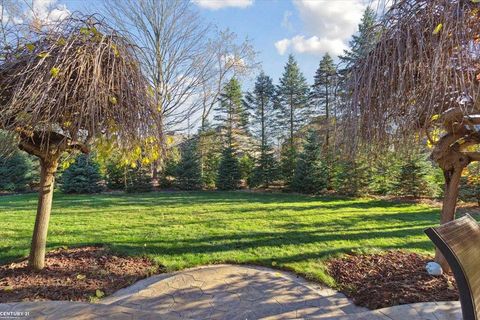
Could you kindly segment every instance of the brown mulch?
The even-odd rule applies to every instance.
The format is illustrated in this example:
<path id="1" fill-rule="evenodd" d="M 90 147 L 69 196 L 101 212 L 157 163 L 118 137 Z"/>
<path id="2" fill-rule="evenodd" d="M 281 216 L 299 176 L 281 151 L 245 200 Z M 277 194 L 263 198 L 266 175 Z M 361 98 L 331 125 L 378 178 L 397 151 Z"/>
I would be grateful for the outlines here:
<path id="1" fill-rule="evenodd" d="M 152 274 L 159 272 L 159 267 L 145 257 L 123 257 L 112 254 L 107 248 L 89 246 L 76 248 L 63 248 L 48 252 L 46 256 L 46 267 L 40 272 L 33 271 L 27 268 L 27 260 L 0 266 L 0 303 L 23 301 L 50 300 L 92 301 L 114 292 Z"/>
<path id="2" fill-rule="evenodd" d="M 444 274 L 440 276 L 429 276 L 425 269 L 426 264 L 433 258 L 402 251 L 389 251 L 381 254 L 361 255 L 350 255 L 329 260 L 327 264 L 329 273 L 336 281 L 340 290 L 353 300 L 355 304 L 372 309 L 377 309 L 397 305 L 421 302 L 442 301 L 451 301 L 459 299 L 458 292 L 454 278 L 452 274 Z"/>

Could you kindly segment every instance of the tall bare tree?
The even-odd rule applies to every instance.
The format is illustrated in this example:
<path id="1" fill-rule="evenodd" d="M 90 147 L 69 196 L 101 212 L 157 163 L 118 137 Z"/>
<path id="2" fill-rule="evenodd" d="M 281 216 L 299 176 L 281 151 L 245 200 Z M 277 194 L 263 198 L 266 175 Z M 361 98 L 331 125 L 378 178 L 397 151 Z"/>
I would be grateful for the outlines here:
<path id="1" fill-rule="evenodd" d="M 159 120 L 165 131 L 173 129 L 185 128 L 186 120 L 201 107 L 201 101 L 198 99 L 201 87 L 205 81 L 214 57 L 208 54 L 208 39 L 210 32 L 210 26 L 201 19 L 189 1 L 179 0 L 105 0 L 103 9 L 112 20 L 117 28 L 124 30 L 131 41 L 137 44 L 143 70 L 150 83 L 153 96 L 158 108 Z"/>
<path id="2" fill-rule="evenodd" d="M 237 35 L 229 29 L 213 33 L 208 44 L 208 55 L 213 58 L 206 74 L 201 90 L 201 98 L 202 110 L 200 118 L 200 130 L 205 130 L 210 116 L 224 88 L 230 80 L 235 77 L 236 79 L 241 80 L 250 75 L 260 66 L 257 60 L 257 53 L 249 40 L 239 41 Z"/>
<path id="3" fill-rule="evenodd" d="M 38 206 L 31 246 L 29 265 L 38 270 L 44 267 L 47 233 L 52 203 L 55 173 L 63 154 L 79 151 L 87 153 L 99 138 L 107 139 L 121 150 L 129 150 L 134 146 L 142 145 L 145 140 L 151 140 L 156 132 L 152 114 L 153 109 L 151 101 L 147 94 L 147 85 L 130 43 L 94 16 L 71 16 L 59 23 L 45 28 L 41 27 L 32 30 L 28 36 L 10 37 L 7 43 L 0 47 L 0 128 L 15 135 L 19 148 L 39 158 L 41 166 L 41 176 Z"/>
<path id="4" fill-rule="evenodd" d="M 395 0 L 378 27 L 382 32 L 377 44 L 362 58 L 358 59 L 350 77 L 350 89 L 354 95 L 349 109 L 350 123 L 370 141 L 388 141 L 390 137 L 409 135 L 423 131 L 434 146 L 432 157 L 443 171 L 445 179 L 445 190 L 441 215 L 441 224 L 454 220 L 460 179 L 463 170 L 470 162 L 480 160 L 480 154 L 477 150 L 480 142 L 480 2 L 469 0 Z M 449 266 L 437 250 L 436 258 L 446 270 Z"/>

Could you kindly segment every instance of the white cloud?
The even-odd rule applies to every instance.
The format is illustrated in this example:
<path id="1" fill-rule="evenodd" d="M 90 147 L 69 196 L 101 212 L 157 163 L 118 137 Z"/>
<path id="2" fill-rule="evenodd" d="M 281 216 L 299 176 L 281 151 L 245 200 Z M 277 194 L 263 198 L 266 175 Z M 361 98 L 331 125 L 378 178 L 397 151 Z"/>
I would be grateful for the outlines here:
<path id="1" fill-rule="evenodd" d="M 64 4 L 58 4 L 56 0 L 33 0 L 32 5 L 32 9 L 29 14 L 30 17 L 38 19 L 44 23 L 50 23 L 58 21 L 63 19 L 67 17 L 70 13 L 70 12 Z"/>
<path id="2" fill-rule="evenodd" d="M 286 38 L 276 42 L 275 45 L 276 48 L 278 53 L 281 55 L 284 55 L 288 49 L 290 45 L 291 41 L 290 39 L 286 39 Z"/>
<path id="3" fill-rule="evenodd" d="M 276 42 L 275 46 L 280 55 L 284 55 L 290 47 L 296 52 L 301 53 L 320 54 L 329 53 L 333 55 L 338 55 L 342 54 L 344 49 L 348 49 L 347 48 L 346 44 L 340 39 L 324 37 L 320 38 L 316 36 L 314 36 L 307 38 L 302 35 L 298 35 L 290 39 L 286 38 Z"/>
<path id="4" fill-rule="evenodd" d="M 295 0 L 294 4 L 304 25 L 306 32 L 309 36 L 299 34 L 291 38 L 285 38 L 276 42 L 275 46 L 279 54 L 283 55 L 289 50 L 300 53 L 308 53 L 318 55 L 329 53 L 333 55 L 340 55 L 347 47 L 348 41 L 353 33 L 355 33 L 364 11 L 369 4 L 372 5 L 372 1 L 366 0 Z M 385 0 L 373 0 L 376 2 Z"/>
<path id="5" fill-rule="evenodd" d="M 216 10 L 228 7 L 245 8 L 250 6 L 253 5 L 254 0 L 193 0 L 193 3 L 203 8 L 209 9 L 212 10 Z"/>

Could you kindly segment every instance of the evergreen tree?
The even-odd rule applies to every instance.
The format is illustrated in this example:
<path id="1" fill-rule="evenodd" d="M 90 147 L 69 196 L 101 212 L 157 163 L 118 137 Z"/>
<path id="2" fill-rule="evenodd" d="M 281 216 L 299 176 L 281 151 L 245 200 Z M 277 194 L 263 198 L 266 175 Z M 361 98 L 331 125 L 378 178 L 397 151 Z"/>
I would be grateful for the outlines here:
<path id="1" fill-rule="evenodd" d="M 127 184 L 126 182 L 126 192 L 131 193 L 147 192 L 152 191 L 153 187 L 152 182 L 151 170 L 150 167 L 138 165 L 134 167 L 128 167 L 126 177 Z"/>
<path id="2" fill-rule="evenodd" d="M 299 128 L 303 126 L 307 121 L 309 117 L 308 102 L 308 96 L 309 88 L 305 78 L 301 72 L 297 63 L 293 56 L 294 55 L 290 55 L 282 76 L 276 89 L 275 103 L 279 128 L 282 132 L 286 132 L 284 139 L 286 143 L 282 158 L 282 174 L 287 183 L 290 183 L 294 173 L 297 153 L 297 149 L 295 143 L 295 135 Z"/>
<path id="3" fill-rule="evenodd" d="M 324 145 L 326 150 L 329 151 L 330 135 L 330 121 L 332 109 L 335 107 L 336 93 L 336 88 L 338 80 L 337 70 L 331 57 L 327 52 L 322 59 L 314 77 L 314 84 L 312 85 L 310 97 L 312 103 L 320 114 L 325 117 L 325 122 L 326 132 Z"/>
<path id="4" fill-rule="evenodd" d="M 222 137 L 216 132 L 215 128 L 211 127 L 206 121 L 203 128 L 199 128 L 198 137 L 198 147 L 201 166 L 202 185 L 206 188 L 215 188 L 216 180 L 217 180 L 218 166 L 220 161 L 222 148 Z"/>
<path id="5" fill-rule="evenodd" d="M 254 159 L 249 155 L 248 154 L 244 154 L 239 160 L 240 174 L 242 180 L 247 181 L 247 183 L 248 183 L 253 171 L 255 163 L 254 164 Z"/>
<path id="6" fill-rule="evenodd" d="M 247 132 L 246 128 L 248 121 L 248 115 L 242 102 L 242 93 L 240 83 L 236 78 L 232 78 L 225 87 L 220 97 L 220 104 L 215 108 L 216 114 L 214 118 L 218 123 L 220 128 L 224 133 L 225 145 L 229 147 L 236 147 L 239 143 L 241 136 L 245 136 Z"/>
<path id="7" fill-rule="evenodd" d="M 105 178 L 108 189 L 113 190 L 125 190 L 126 178 L 126 167 L 117 162 L 113 161 L 108 161 L 105 167 L 106 169 L 106 174 Z"/>
<path id="8" fill-rule="evenodd" d="M 382 195 L 390 195 L 396 193 L 396 186 L 397 178 L 400 173 L 401 160 L 401 156 L 398 151 L 394 151 L 386 150 L 378 155 L 374 160 L 371 166 L 372 168 L 372 177 L 369 189 L 372 193 Z"/>
<path id="9" fill-rule="evenodd" d="M 233 148 L 229 147 L 225 147 L 223 151 L 219 166 L 216 185 L 218 190 L 234 190 L 239 188 L 240 184 L 241 176 L 241 172 L 239 163 L 238 158 L 235 153 Z"/>
<path id="10" fill-rule="evenodd" d="M 429 179 L 432 173 L 433 168 L 431 162 L 427 160 L 428 155 L 421 153 L 414 153 L 407 158 L 400 168 L 400 172 L 396 184 L 397 194 L 403 196 L 408 196 L 417 197 L 430 195 L 434 194 L 433 187 Z"/>
<path id="11" fill-rule="evenodd" d="M 344 51 L 344 55 L 340 57 L 345 66 L 347 72 L 359 59 L 365 57 L 372 49 L 374 47 L 378 37 L 378 31 L 374 28 L 376 20 L 376 13 L 371 7 L 367 7 L 364 13 L 360 23 L 358 27 L 358 33 L 352 36 L 352 38 L 349 43 L 350 50 Z"/>
<path id="12" fill-rule="evenodd" d="M 296 167 L 297 157 L 298 157 L 297 148 L 288 144 L 282 144 L 280 152 L 280 160 L 279 167 L 280 171 L 279 175 L 284 182 L 286 186 L 290 186 L 294 175 L 294 171 Z"/>
<path id="13" fill-rule="evenodd" d="M 38 173 L 34 168 L 32 159 L 26 154 L 15 150 L 12 155 L 7 157 L 0 157 L 0 191 L 19 192 L 26 191 L 34 180 Z"/>
<path id="14" fill-rule="evenodd" d="M 196 140 L 191 139 L 183 144 L 181 148 L 181 157 L 180 161 L 177 166 L 176 171 L 176 182 L 179 189 L 184 190 L 198 190 L 202 188 L 202 184 L 201 167 L 200 160 L 198 152 L 198 145 Z"/>
<path id="15" fill-rule="evenodd" d="M 72 164 L 63 172 L 61 180 L 62 181 L 61 188 L 62 192 L 67 193 L 96 193 L 101 192 L 103 188 L 101 184 L 102 177 L 100 173 L 99 166 L 92 158 L 85 154 L 81 154 L 76 157 L 74 164 Z"/>
<path id="16" fill-rule="evenodd" d="M 256 160 L 256 165 L 253 169 L 249 179 L 248 183 L 250 187 L 257 187 L 262 186 L 267 188 L 278 178 L 279 172 L 278 164 L 274 156 L 273 152 L 269 147 L 265 152 L 261 154 L 259 159 Z"/>
<path id="17" fill-rule="evenodd" d="M 321 147 L 319 142 L 318 135 L 315 131 L 311 130 L 307 135 L 303 150 L 300 154 L 297 162 L 294 177 L 291 186 L 292 190 L 298 192 L 310 194 L 318 193 L 319 192 L 326 187 L 326 175 L 325 168 L 321 160 Z"/>
<path id="18" fill-rule="evenodd" d="M 181 152 L 177 146 L 172 146 L 167 149 L 164 161 L 163 169 L 160 175 L 159 182 L 159 188 L 171 188 L 174 186 L 177 175 L 177 170 L 181 157 Z"/>
<path id="19" fill-rule="evenodd" d="M 371 167 L 365 159 L 358 154 L 356 159 L 342 159 L 337 161 L 335 167 L 333 185 L 334 183 L 334 189 L 338 194 L 350 196 L 357 196 L 366 194 L 371 183 L 372 175 Z"/>
<path id="20" fill-rule="evenodd" d="M 275 88 L 271 78 L 263 73 L 262 71 L 256 80 L 254 90 L 248 93 L 245 100 L 247 109 L 250 113 L 251 124 L 253 128 L 253 134 L 259 141 L 259 145 L 260 155 L 256 161 L 255 167 L 253 171 L 254 175 L 251 180 L 254 186 L 262 185 L 268 187 L 272 180 L 274 161 L 271 145 L 273 138 L 275 124 L 274 109 L 274 102 Z"/>

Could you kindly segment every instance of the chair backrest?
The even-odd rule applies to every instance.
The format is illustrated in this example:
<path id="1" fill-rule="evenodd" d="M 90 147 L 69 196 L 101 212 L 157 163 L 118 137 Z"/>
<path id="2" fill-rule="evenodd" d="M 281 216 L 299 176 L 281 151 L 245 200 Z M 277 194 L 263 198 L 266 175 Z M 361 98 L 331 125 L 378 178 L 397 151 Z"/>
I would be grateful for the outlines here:
<path id="1" fill-rule="evenodd" d="M 459 292 L 463 316 L 465 320 L 477 320 L 480 316 L 480 225 L 468 214 L 463 217 L 437 227 L 429 228 L 425 230 L 426 234 L 443 254 L 450 266 L 454 274 Z"/>

